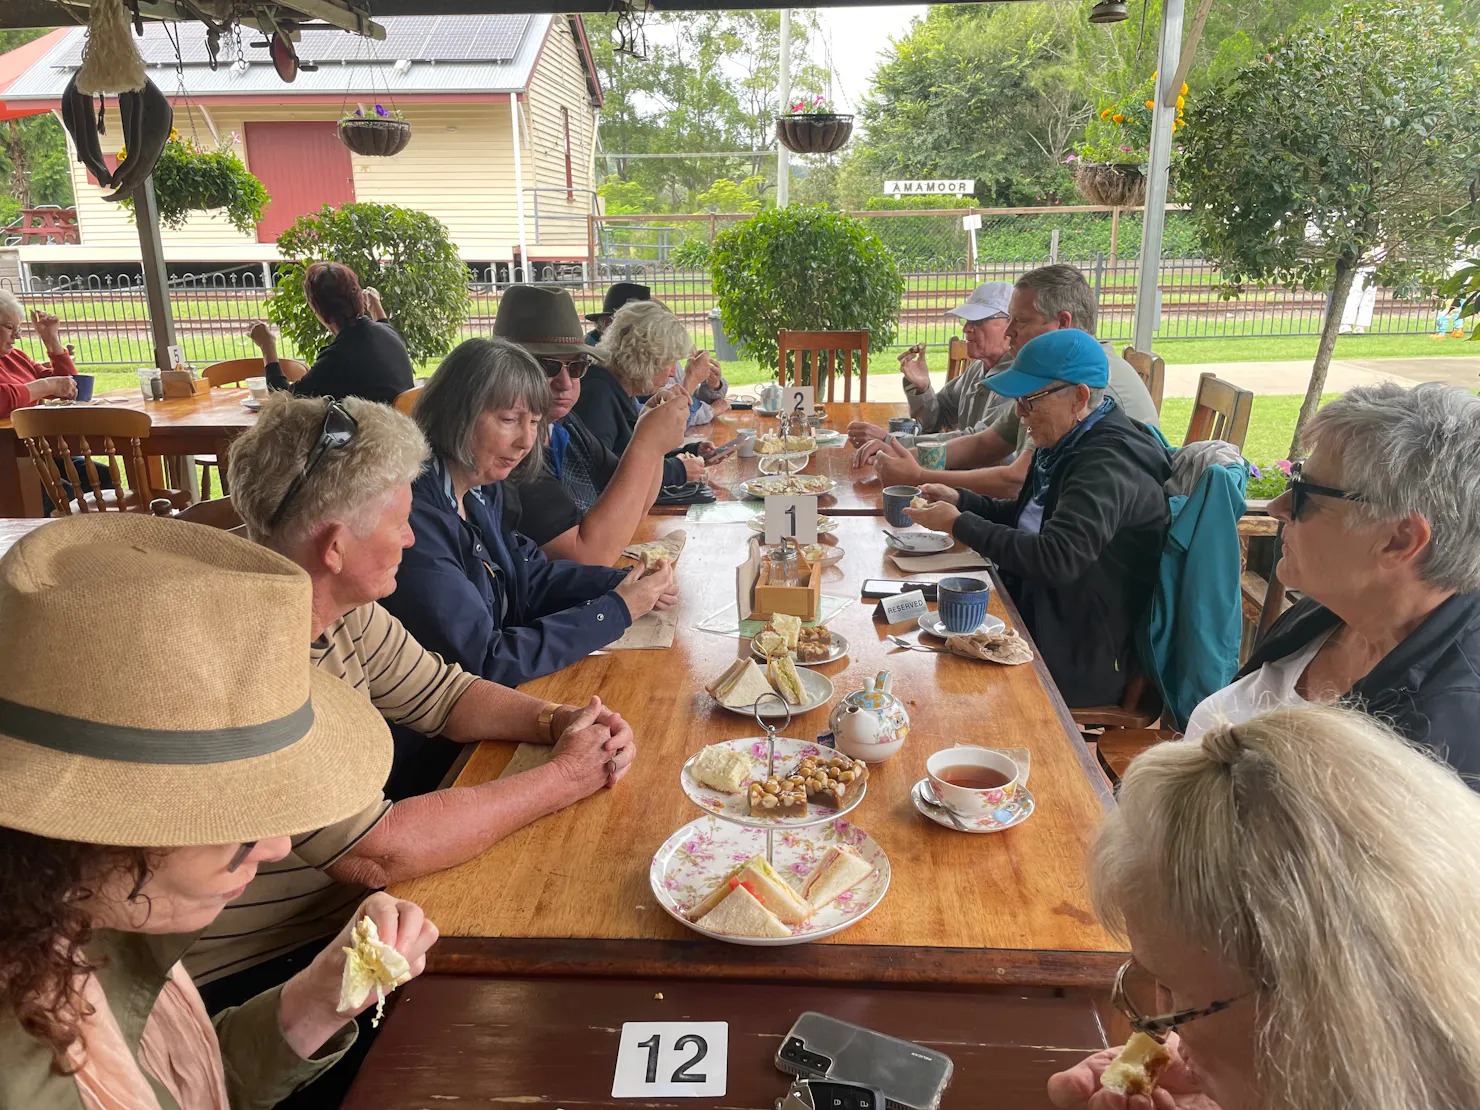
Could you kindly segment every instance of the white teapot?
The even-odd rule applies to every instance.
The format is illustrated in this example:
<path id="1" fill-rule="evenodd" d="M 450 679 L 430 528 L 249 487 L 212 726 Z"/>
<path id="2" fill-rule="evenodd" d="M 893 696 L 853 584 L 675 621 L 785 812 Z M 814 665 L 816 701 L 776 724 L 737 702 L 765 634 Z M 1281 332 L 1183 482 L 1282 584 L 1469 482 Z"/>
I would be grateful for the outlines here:
<path id="1" fill-rule="evenodd" d="M 837 749 L 844 754 L 871 764 L 888 759 L 901 749 L 909 731 L 909 719 L 903 703 L 891 693 L 892 677 L 889 671 L 881 671 L 874 677 L 865 679 L 862 688 L 844 697 L 830 714 L 829 722 Z"/>

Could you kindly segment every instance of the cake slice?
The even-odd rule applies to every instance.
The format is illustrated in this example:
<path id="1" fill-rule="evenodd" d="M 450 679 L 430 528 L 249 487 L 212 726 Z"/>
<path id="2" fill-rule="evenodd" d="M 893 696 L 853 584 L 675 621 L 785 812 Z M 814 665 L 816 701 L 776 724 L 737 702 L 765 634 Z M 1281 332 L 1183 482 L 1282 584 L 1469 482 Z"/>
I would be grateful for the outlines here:
<path id="1" fill-rule="evenodd" d="M 756 898 L 746 886 L 737 884 L 716 906 L 694 923 L 712 931 L 736 936 L 781 938 L 792 936 L 791 930 Z"/>
<path id="2" fill-rule="evenodd" d="M 1150 1098 L 1160 1074 L 1171 1062 L 1170 1052 L 1164 1045 L 1145 1033 L 1137 1032 L 1132 1035 L 1117 1056 L 1101 1075 L 1100 1086 L 1128 1097 L 1137 1093 Z"/>
<path id="3" fill-rule="evenodd" d="M 801 897 L 812 907 L 813 913 L 821 909 L 855 886 L 873 873 L 875 869 L 852 848 L 847 846 L 830 847 L 804 882 L 801 891 Z"/>
<path id="4" fill-rule="evenodd" d="M 694 779 L 704 786 L 730 794 L 739 794 L 755 768 L 754 760 L 746 753 L 734 751 L 720 745 L 711 745 L 703 748 L 690 770 Z"/>

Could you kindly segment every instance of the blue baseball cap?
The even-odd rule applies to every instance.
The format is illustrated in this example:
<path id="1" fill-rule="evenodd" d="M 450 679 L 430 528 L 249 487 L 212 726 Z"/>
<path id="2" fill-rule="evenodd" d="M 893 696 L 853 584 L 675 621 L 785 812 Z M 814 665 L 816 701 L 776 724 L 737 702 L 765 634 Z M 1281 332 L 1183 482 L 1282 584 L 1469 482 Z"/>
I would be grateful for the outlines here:
<path id="1" fill-rule="evenodd" d="M 1092 335 L 1079 329 L 1065 328 L 1042 334 L 1023 344 L 1008 370 L 986 377 L 982 384 L 999 395 L 1010 398 L 1019 398 L 1041 390 L 1056 382 L 1083 384 L 1092 388 L 1106 388 L 1109 376 L 1108 357 L 1099 343 Z"/>

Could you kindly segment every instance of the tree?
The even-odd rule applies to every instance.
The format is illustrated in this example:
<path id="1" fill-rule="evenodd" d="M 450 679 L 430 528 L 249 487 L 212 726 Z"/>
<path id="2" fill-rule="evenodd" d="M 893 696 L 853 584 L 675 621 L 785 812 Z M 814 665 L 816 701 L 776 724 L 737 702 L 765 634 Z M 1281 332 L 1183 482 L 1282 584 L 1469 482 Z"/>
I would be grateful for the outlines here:
<path id="1" fill-rule="evenodd" d="M 1475 107 L 1480 101 L 1480 50 L 1472 33 L 1450 21 L 1438 4 L 1368 2 L 1345 6 L 1327 23 L 1309 23 L 1271 45 L 1267 52 L 1192 105 L 1183 137 L 1186 193 L 1205 255 L 1222 266 L 1232 293 L 1244 282 L 1295 282 L 1327 288 L 1326 318 L 1289 457 L 1299 458 L 1301 431 L 1319 403 L 1345 305 L 1358 268 L 1373 267 L 1379 284 L 1412 288 L 1425 272 L 1443 272 L 1456 256 L 1456 215 L 1469 204 L 1480 158 L 1480 134 Z"/>
<path id="2" fill-rule="evenodd" d="M 413 359 L 439 356 L 451 347 L 468 315 L 467 272 L 445 226 L 428 214 L 397 206 L 367 202 L 357 202 L 301 216 L 277 239 L 277 248 L 285 262 L 278 270 L 276 289 L 266 308 L 269 316 L 302 353 L 315 354 L 329 339 L 309 307 L 302 288 L 303 275 L 311 262 L 325 260 L 338 262 L 354 270 L 363 286 L 377 287 Z"/>
<path id="3" fill-rule="evenodd" d="M 703 210 L 715 213 L 737 213 L 758 211 L 762 204 L 762 193 L 765 183 L 759 175 L 749 177 L 740 182 L 725 177 L 715 180 L 710 187 L 695 198 L 698 205 Z"/>
<path id="4" fill-rule="evenodd" d="M 13 221 L 22 209 L 45 204 L 72 205 L 73 196 L 65 141 L 60 123 L 50 112 L 33 116 L 7 120 L 0 124 L 0 226 Z M 46 29 L 0 31 L 0 54 L 14 49 L 46 33 Z"/>

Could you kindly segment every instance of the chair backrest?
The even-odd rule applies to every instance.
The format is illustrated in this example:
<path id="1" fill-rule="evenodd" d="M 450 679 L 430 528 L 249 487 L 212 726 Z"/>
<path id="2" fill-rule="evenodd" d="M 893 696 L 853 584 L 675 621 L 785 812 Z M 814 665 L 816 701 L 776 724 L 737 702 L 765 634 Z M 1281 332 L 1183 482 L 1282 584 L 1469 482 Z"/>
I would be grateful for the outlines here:
<path id="1" fill-rule="evenodd" d="M 178 519 L 224 530 L 228 530 L 238 527 L 243 523 L 233 506 L 229 495 L 220 498 L 199 502 L 188 507 L 175 514 Z"/>
<path id="2" fill-rule="evenodd" d="M 410 389 L 402 392 L 394 399 L 394 406 L 396 410 L 409 416 L 415 403 L 424 389 L 424 385 L 417 385 Z"/>
<path id="3" fill-rule="evenodd" d="M 200 371 L 200 377 L 209 380 L 213 389 L 243 383 L 247 378 L 264 376 L 265 371 L 263 358 L 258 357 L 230 359 L 213 364 Z"/>
<path id="4" fill-rule="evenodd" d="M 834 375 L 838 367 L 837 355 L 842 354 L 842 371 L 844 382 L 844 403 L 851 403 L 853 356 L 858 355 L 859 371 L 859 402 L 866 402 L 869 331 L 795 331 L 781 330 L 778 335 L 780 358 L 778 382 L 784 386 L 790 380 L 795 384 L 813 384 L 815 398 L 818 402 L 834 400 Z"/>
<path id="5" fill-rule="evenodd" d="M 1136 371 L 1148 390 L 1157 412 L 1161 412 L 1165 380 L 1165 362 L 1161 357 L 1139 351 L 1128 345 L 1122 352 L 1122 356 Z"/>
<path id="6" fill-rule="evenodd" d="M 952 336 L 949 342 L 948 351 L 947 382 L 963 372 L 969 360 L 966 342 L 958 337 Z"/>
<path id="7" fill-rule="evenodd" d="M 146 413 L 125 409 L 38 406 L 15 409 L 10 416 L 16 436 L 24 440 L 47 495 L 61 516 L 73 513 L 72 498 L 62 483 L 64 477 L 76 493 L 77 512 L 104 511 L 106 503 L 94 455 L 105 455 L 113 489 L 115 509 L 125 509 L 123 474 L 127 474 L 132 506 L 147 513 L 152 492 L 141 444 L 150 434 L 153 422 Z M 90 506 L 82 487 L 90 485 L 95 503 Z M 73 460 L 81 456 L 86 483 Z"/>
<path id="8" fill-rule="evenodd" d="M 1211 439 L 1220 439 L 1233 444 L 1241 450 L 1246 440 L 1254 396 L 1252 392 L 1220 379 L 1210 372 L 1204 372 L 1200 377 L 1185 443 Z"/>
<path id="9" fill-rule="evenodd" d="M 296 382 L 306 375 L 309 368 L 307 364 L 297 359 L 283 358 L 280 362 L 280 367 L 286 379 L 290 382 Z"/>

